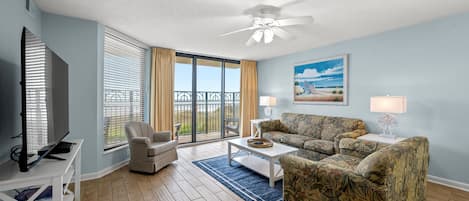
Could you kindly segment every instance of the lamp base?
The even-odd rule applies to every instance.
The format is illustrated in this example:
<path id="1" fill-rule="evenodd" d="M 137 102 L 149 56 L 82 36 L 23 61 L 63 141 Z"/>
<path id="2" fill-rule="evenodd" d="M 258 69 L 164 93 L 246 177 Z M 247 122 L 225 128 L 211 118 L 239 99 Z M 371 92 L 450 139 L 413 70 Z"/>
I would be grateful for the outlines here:
<path id="1" fill-rule="evenodd" d="M 266 117 L 266 118 L 271 119 L 272 112 L 272 108 L 268 106 L 264 108 L 264 113 Z"/>
<path id="2" fill-rule="evenodd" d="M 397 127 L 397 121 L 395 116 L 389 113 L 385 113 L 384 115 L 379 118 L 378 119 L 378 123 L 382 129 L 382 134 L 381 132 L 380 136 L 390 138 L 394 138 L 397 136 L 393 135 L 392 130 L 393 127 Z"/>

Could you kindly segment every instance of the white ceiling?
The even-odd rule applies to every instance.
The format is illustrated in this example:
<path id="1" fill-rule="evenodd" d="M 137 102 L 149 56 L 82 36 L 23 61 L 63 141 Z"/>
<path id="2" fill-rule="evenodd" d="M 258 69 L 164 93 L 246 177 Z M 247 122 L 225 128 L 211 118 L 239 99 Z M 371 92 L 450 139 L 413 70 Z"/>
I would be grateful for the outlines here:
<path id="1" fill-rule="evenodd" d="M 97 21 L 131 36 L 151 46 L 172 48 L 181 51 L 235 59 L 250 59 L 259 60 L 274 57 L 368 35 L 418 23 L 453 14 L 469 11 L 469 0 L 296 0 L 282 9 L 282 17 L 312 15 L 316 21 L 312 24 L 304 26 L 286 27 L 285 29 L 296 36 L 294 40 L 284 41 L 277 38 L 270 44 L 261 44 L 251 47 L 244 46 L 251 33 L 247 32 L 225 37 L 218 37 L 223 33 L 250 26 L 252 22 L 249 16 L 243 15 L 244 11 L 259 4 L 280 5 L 291 0 L 59 0 L 37 0 L 38 7 L 47 12 Z"/>

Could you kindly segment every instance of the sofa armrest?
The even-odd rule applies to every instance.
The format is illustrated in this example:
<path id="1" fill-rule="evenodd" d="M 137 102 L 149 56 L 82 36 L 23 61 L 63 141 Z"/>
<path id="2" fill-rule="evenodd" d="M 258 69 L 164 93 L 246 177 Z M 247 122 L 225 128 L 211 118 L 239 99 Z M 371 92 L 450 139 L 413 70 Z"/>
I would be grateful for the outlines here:
<path id="1" fill-rule="evenodd" d="M 330 200 L 328 198 L 338 198 L 342 195 L 347 197 L 353 198 L 353 196 L 358 196 L 354 199 L 348 199 L 351 200 L 364 200 L 359 197 L 370 193 L 376 193 L 378 197 L 383 192 L 379 190 L 379 186 L 369 181 L 365 178 L 357 174 L 351 170 L 345 169 L 335 165 L 324 162 L 317 161 L 313 161 L 292 155 L 285 155 L 280 158 L 280 162 L 284 172 L 284 200 L 306 200 L 314 198 L 321 200 Z"/>
<path id="2" fill-rule="evenodd" d="M 166 142 L 171 141 L 171 132 L 169 131 L 161 131 L 159 132 L 155 132 L 152 134 L 153 140 L 153 142 Z"/>
<path id="3" fill-rule="evenodd" d="M 275 131 L 288 132 L 288 128 L 284 125 L 283 124 L 280 120 L 268 120 L 270 121 L 266 121 L 260 122 L 259 127 L 261 131 L 261 133 L 272 131 Z"/>
<path id="4" fill-rule="evenodd" d="M 359 137 L 360 136 L 367 134 L 367 131 L 364 129 L 356 129 L 356 130 L 349 132 L 344 133 L 337 135 L 334 139 L 334 148 L 336 153 L 339 153 L 340 151 L 339 144 L 342 139 L 347 138 L 351 138 L 355 139 Z"/>

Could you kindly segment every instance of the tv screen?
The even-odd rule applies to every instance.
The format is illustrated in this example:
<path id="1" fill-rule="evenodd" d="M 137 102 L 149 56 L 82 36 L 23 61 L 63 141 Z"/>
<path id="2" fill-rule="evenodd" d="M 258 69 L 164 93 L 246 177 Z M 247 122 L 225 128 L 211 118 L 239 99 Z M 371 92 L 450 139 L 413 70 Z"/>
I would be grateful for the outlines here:
<path id="1" fill-rule="evenodd" d="M 21 170 L 24 171 L 25 167 L 32 166 L 38 162 L 43 156 L 42 155 L 35 159 L 26 157 L 29 154 L 35 154 L 39 150 L 44 148 L 52 150 L 69 132 L 68 71 L 68 64 L 49 48 L 36 36 L 25 28 L 23 29 L 21 46 L 22 54 L 21 84 L 22 86 L 22 105 L 23 143 L 19 161 Z M 47 150 L 44 155 L 48 154 Z"/>
<path id="2" fill-rule="evenodd" d="M 46 72 L 45 76 L 46 78 L 46 92 L 47 96 L 46 100 L 47 106 L 48 135 L 48 144 L 53 144 L 63 139 L 64 135 L 66 135 L 69 131 L 69 126 L 68 95 L 68 64 L 66 63 L 58 56 L 52 51 L 46 47 L 46 56 L 47 60 L 45 64 Z"/>

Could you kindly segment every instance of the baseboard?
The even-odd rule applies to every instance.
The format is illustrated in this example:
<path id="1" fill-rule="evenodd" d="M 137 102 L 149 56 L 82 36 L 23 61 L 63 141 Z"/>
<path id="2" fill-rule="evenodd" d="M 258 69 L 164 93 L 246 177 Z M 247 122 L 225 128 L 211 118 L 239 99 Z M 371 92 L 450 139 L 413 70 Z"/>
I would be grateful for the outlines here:
<path id="1" fill-rule="evenodd" d="M 128 159 L 121 162 L 115 164 L 109 167 L 103 169 L 97 172 L 92 173 L 82 174 L 81 179 L 83 181 L 98 179 L 107 175 L 115 171 L 128 164 L 129 160 Z"/>
<path id="2" fill-rule="evenodd" d="M 469 192 L 469 184 L 453 180 L 443 178 L 435 176 L 429 175 L 428 176 L 428 181 L 434 183 L 446 186 L 460 190 L 464 191 Z"/>

